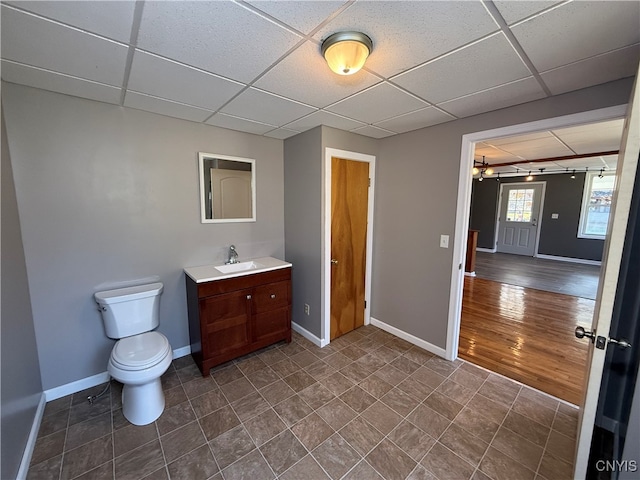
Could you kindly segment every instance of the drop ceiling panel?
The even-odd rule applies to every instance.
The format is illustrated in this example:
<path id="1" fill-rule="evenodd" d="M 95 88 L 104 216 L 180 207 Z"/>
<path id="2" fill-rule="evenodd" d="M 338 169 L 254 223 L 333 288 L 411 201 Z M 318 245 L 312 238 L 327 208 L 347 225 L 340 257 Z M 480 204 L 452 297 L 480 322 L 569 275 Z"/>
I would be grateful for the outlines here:
<path id="1" fill-rule="evenodd" d="M 562 2 L 537 0 L 531 1 L 494 0 L 494 3 L 504 19 L 509 25 L 533 15 Z"/>
<path id="2" fill-rule="evenodd" d="M 168 116 L 196 122 L 202 122 L 213 113 L 211 112 L 190 106 L 162 99 L 128 91 L 125 97 L 124 106 Z"/>
<path id="3" fill-rule="evenodd" d="M 640 43 L 600 55 L 541 73 L 542 79 L 554 95 L 607 82 L 621 78 L 634 76 L 637 71 L 640 55 Z"/>
<path id="4" fill-rule="evenodd" d="M 122 90 L 118 87 L 114 87 L 69 76 L 41 69 L 26 66 L 8 61 L 2 61 L 2 76 L 5 81 L 56 92 L 68 95 L 80 97 L 113 104 L 119 104 Z"/>
<path id="5" fill-rule="evenodd" d="M 286 125 L 286 127 L 303 132 L 313 128 L 319 125 L 324 125 L 343 130 L 351 130 L 365 125 L 361 122 L 328 112 L 324 111 L 318 111 L 294 121 Z"/>
<path id="6" fill-rule="evenodd" d="M 245 82 L 251 81 L 301 40 L 299 36 L 233 2 L 176 2 L 145 2 L 138 39 L 138 48 L 229 78 Z"/>
<path id="7" fill-rule="evenodd" d="M 432 103 L 438 103 L 530 76 L 531 73 L 511 46 L 503 34 L 498 34 L 461 50 L 436 60 L 416 69 L 393 78 L 393 82 L 409 90 Z"/>
<path id="8" fill-rule="evenodd" d="M 511 28 L 514 34 L 535 66 L 540 72 L 640 42 L 639 20 L 640 16 L 640 2 L 634 1 L 579 1 L 567 3 L 549 13 L 542 14 Z"/>
<path id="9" fill-rule="evenodd" d="M 119 41 L 128 43 L 130 39 L 135 5 L 135 1 L 52 1 L 7 1 L 6 3 L 51 19 L 103 36 Z"/>
<path id="10" fill-rule="evenodd" d="M 429 126 L 450 121 L 455 118 L 450 115 L 442 112 L 434 107 L 428 107 L 406 114 L 402 115 L 386 120 L 377 123 L 376 126 L 399 133 L 402 133 Z"/>
<path id="11" fill-rule="evenodd" d="M 346 3 L 345 1 L 310 1 L 304 2 L 304 8 L 300 8 L 300 2 L 284 1 L 261 1 L 251 0 L 247 2 L 273 17 L 278 19 L 301 32 L 307 34 Z"/>
<path id="12" fill-rule="evenodd" d="M 275 126 L 247 120 L 219 113 L 217 113 L 206 121 L 207 124 L 229 129 L 234 130 L 261 135 L 274 129 Z"/>
<path id="13" fill-rule="evenodd" d="M 354 132 L 359 134 L 368 136 L 379 139 L 394 135 L 394 133 L 371 125 L 366 126 L 362 127 L 352 130 Z"/>
<path id="14" fill-rule="evenodd" d="M 499 147 L 503 150 L 520 157 L 527 159 L 537 159 L 560 156 L 573 155 L 574 152 L 561 143 L 559 140 L 552 136 L 547 138 L 521 142 L 506 144 Z"/>
<path id="15" fill-rule="evenodd" d="M 474 155 L 474 158 L 481 162 L 484 155 L 484 161 L 490 164 L 511 162 L 523 160 L 517 156 L 485 144 L 481 142 L 476 144 Z"/>
<path id="16" fill-rule="evenodd" d="M 273 138 L 281 139 L 285 139 L 300 133 L 300 132 L 283 128 L 278 128 L 267 133 L 264 135 Z"/>
<path id="17" fill-rule="evenodd" d="M 451 2 L 437 1 L 366 1 L 355 3 L 320 30 L 313 38 L 319 41 L 338 31 L 353 30 L 361 31 L 371 37 L 374 45 L 372 53 L 368 61 L 369 68 L 383 75 L 387 78 L 447 52 L 497 30 L 497 26 L 480 1 Z"/>
<path id="18" fill-rule="evenodd" d="M 498 146 L 502 146 L 511 144 L 515 143 L 526 142 L 542 139 L 543 141 L 547 141 L 553 135 L 548 131 L 539 131 L 526 134 L 513 136 L 503 137 L 493 139 L 483 142 L 490 145 Z"/>
<path id="19" fill-rule="evenodd" d="M 385 82 L 374 86 L 363 92 L 348 98 L 327 108 L 327 110 L 367 123 L 376 123 L 389 118 L 426 107 L 428 104 L 416 98 Z"/>
<path id="20" fill-rule="evenodd" d="M 274 95 L 258 90 L 254 88 L 250 88 L 239 95 L 221 110 L 222 113 L 226 113 L 246 119 L 274 125 L 281 126 L 310 113 L 314 111 L 314 108 Z"/>
<path id="21" fill-rule="evenodd" d="M 135 91 L 203 108 L 211 110 L 216 110 L 227 102 L 244 88 L 243 84 L 235 82 L 168 60 L 136 50 L 133 59 L 128 85 L 129 89 Z M 188 84 L 188 88 L 183 87 Z"/>
<path id="22" fill-rule="evenodd" d="M 438 105 L 446 111 L 458 117 L 464 117 L 482 113 L 543 98 L 546 96 L 544 92 L 534 78 L 528 78 L 505 85 L 442 103 Z"/>
<path id="23" fill-rule="evenodd" d="M 620 119 L 596 124 L 572 127 L 554 130 L 554 134 L 578 153 L 594 153 L 600 151 L 618 150 L 620 147 L 624 123 L 624 119 Z"/>
<path id="24" fill-rule="evenodd" d="M 124 76 L 128 46 L 90 34 L 2 5 L 2 57 L 9 60 L 114 86 L 121 86 Z M 3 40 L 10 37 L 11 41 Z"/>
<path id="25" fill-rule="evenodd" d="M 381 80 L 363 69 L 350 76 L 337 75 L 330 70 L 320 51 L 320 46 L 312 42 L 307 42 L 289 55 L 255 83 L 256 87 L 320 108 L 326 106 L 375 84 Z M 299 81 L 304 77 L 304 82 Z"/>
<path id="26" fill-rule="evenodd" d="M 605 163 L 601 157 L 591 157 L 589 158 L 575 159 L 563 161 L 557 163 L 563 168 L 569 168 L 569 170 L 575 169 L 580 171 L 584 171 L 587 166 L 590 170 L 598 170 L 603 167 L 609 170 L 614 170 L 616 166 L 617 159 L 606 162 Z"/>

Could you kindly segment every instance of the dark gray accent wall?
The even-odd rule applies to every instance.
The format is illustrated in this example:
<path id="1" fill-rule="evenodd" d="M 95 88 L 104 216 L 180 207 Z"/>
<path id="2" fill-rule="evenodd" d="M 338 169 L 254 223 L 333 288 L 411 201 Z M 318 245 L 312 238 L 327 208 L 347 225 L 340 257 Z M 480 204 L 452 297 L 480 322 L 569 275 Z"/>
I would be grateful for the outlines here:
<path id="1" fill-rule="evenodd" d="M 576 179 L 571 179 L 569 174 L 558 174 L 540 175 L 534 180 L 546 182 L 546 186 L 543 212 L 540 221 L 540 237 L 538 253 L 548 255 L 598 261 L 601 261 L 604 244 L 604 240 L 577 238 L 584 184 L 586 175 L 582 172 L 575 175 Z M 473 183 L 472 204 L 470 222 L 471 228 L 480 230 L 478 247 L 491 249 L 495 248 L 495 227 L 498 216 L 497 209 L 500 183 L 504 184 L 525 182 L 525 176 L 517 177 L 502 178 L 499 184 L 494 178 L 488 178 L 481 182 L 476 179 Z M 553 213 L 559 214 L 557 219 L 552 218 Z"/>
<path id="2" fill-rule="evenodd" d="M 2 93 L 21 224 L 43 386 L 45 390 L 105 372 L 113 341 L 107 337 L 93 298 L 94 291 L 113 287 L 118 282 L 145 281 L 156 278 L 165 284 L 160 304 L 160 332 L 166 335 L 173 349 L 189 346 L 184 267 L 225 262 L 229 244 L 235 244 L 241 260 L 261 256 L 284 258 L 284 214 L 283 141 L 182 120 L 12 84 L 3 84 Z M 200 224 L 198 157 L 198 151 L 256 159 L 257 221 L 244 223 Z"/>
<path id="3" fill-rule="evenodd" d="M 462 139 L 463 135 L 492 129 L 624 104 L 628 102 L 634 78 L 622 80 L 462 119 L 382 139 L 377 164 L 376 210 L 375 214 L 372 316 L 438 347 L 446 348 L 453 256 L 453 249 L 439 248 L 440 235 L 445 234 L 454 239 Z"/>
<path id="4" fill-rule="evenodd" d="M 2 117 L 1 134 L 1 257 L 0 276 L 2 313 L 1 324 L 1 356 L 0 360 L 1 378 L 1 423 L 2 437 L 0 478 L 5 479 L 16 478 L 42 393 L 42 387 L 25 260 L 10 154 L 7 141 L 3 113 Z"/>

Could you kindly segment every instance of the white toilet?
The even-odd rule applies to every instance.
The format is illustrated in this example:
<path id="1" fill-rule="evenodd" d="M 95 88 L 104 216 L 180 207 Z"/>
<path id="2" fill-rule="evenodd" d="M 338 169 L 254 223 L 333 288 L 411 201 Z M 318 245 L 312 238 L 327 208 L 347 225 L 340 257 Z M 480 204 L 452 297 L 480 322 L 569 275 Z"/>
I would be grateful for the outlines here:
<path id="1" fill-rule="evenodd" d="M 159 325 L 159 302 L 163 287 L 162 282 L 99 292 L 94 294 L 104 321 L 106 336 L 118 340 L 112 350 L 108 366 L 109 375 L 124 385 L 122 393 L 123 414 L 128 421 L 136 425 L 145 425 L 153 422 L 162 414 L 165 403 L 160 377 L 169 368 L 173 357 L 170 345 L 166 337 L 160 333 L 152 331 Z"/>

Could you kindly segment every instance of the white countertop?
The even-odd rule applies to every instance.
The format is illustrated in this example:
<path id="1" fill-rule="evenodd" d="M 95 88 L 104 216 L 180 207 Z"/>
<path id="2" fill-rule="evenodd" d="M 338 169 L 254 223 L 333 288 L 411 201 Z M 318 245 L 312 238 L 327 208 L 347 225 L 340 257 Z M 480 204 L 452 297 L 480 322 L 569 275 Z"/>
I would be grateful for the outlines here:
<path id="1" fill-rule="evenodd" d="M 259 266 L 250 269 L 229 273 L 223 273 L 215 268 L 223 265 L 207 265 L 184 268 L 184 273 L 197 283 L 207 282 L 254 274 L 285 268 L 291 267 L 293 264 L 271 257 L 263 257 L 259 258 L 243 260 L 239 263 L 252 262 Z"/>

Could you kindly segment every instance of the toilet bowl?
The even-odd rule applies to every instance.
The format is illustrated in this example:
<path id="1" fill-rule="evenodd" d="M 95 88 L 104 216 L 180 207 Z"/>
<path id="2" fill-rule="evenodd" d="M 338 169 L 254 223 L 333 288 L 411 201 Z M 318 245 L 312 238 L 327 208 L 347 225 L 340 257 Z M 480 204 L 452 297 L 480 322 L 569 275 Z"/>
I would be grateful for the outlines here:
<path id="1" fill-rule="evenodd" d="M 110 356 L 107 369 L 111 377 L 123 384 L 122 395 L 123 414 L 128 421 L 135 425 L 146 425 L 156 420 L 163 413 L 165 402 L 160 377 L 164 374 L 171 364 L 173 356 L 170 344 L 166 337 L 160 333 L 152 330 L 159 325 L 159 298 L 163 288 L 161 283 L 150 284 L 95 293 L 95 297 L 104 321 L 107 336 L 117 339 Z"/>
<path id="2" fill-rule="evenodd" d="M 160 376 L 164 374 L 171 364 L 173 357 L 168 340 L 161 334 L 157 332 L 148 332 L 119 340 L 115 345 L 111 353 L 108 365 L 108 371 L 111 377 L 123 384 L 122 396 L 123 414 L 128 421 L 135 425 L 145 425 L 153 422 L 163 413 L 165 403 Z"/>

